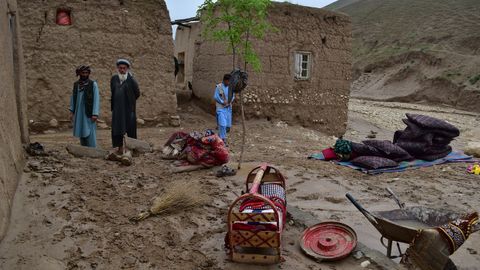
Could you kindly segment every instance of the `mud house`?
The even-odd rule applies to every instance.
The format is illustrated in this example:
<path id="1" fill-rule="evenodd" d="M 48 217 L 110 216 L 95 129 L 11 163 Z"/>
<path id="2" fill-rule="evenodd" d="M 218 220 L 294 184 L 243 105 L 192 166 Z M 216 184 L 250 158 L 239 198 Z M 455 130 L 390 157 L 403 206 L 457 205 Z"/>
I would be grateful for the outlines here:
<path id="1" fill-rule="evenodd" d="M 0 0 L 0 43 L 0 61 L 2 64 L 0 71 L 0 90 L 1 88 L 0 108 L 5 112 L 0 115 L 0 241 L 4 235 L 9 222 L 10 211 L 19 176 L 23 168 L 23 156 L 22 143 L 28 143 L 28 133 L 26 113 L 26 93 L 25 78 L 22 52 L 21 39 L 19 33 L 20 29 L 18 19 L 18 10 L 15 0 Z"/>
<path id="2" fill-rule="evenodd" d="M 340 135 L 345 132 L 347 121 L 347 110 L 352 76 L 351 71 L 352 62 L 351 49 L 352 36 L 350 20 L 348 16 L 321 9 L 307 7 L 286 3 L 274 3 L 269 11 L 269 22 L 279 30 L 270 33 L 262 40 L 256 40 L 256 48 L 263 65 L 261 73 L 249 73 L 249 86 L 244 96 L 247 117 L 258 118 L 277 119 L 310 127 L 334 135 Z M 175 22 L 178 24 L 175 42 L 175 53 L 181 64 L 179 74 L 177 74 L 177 83 L 184 85 L 191 83 L 194 95 L 199 98 L 203 107 L 210 111 L 214 110 L 213 95 L 215 84 L 220 82 L 223 74 L 231 71 L 231 55 L 227 53 L 223 44 L 206 41 L 202 38 L 202 26 L 200 22 L 187 20 Z"/>
<path id="3" fill-rule="evenodd" d="M 43 129 L 45 124 L 54 119 L 68 123 L 68 105 L 73 83 L 76 78 L 74 73 L 75 67 L 81 64 L 91 65 L 93 70 L 92 78 L 98 81 L 101 94 L 101 113 L 100 118 L 108 121 L 110 117 L 110 78 L 115 71 L 115 60 L 120 57 L 129 59 L 132 63 L 132 72 L 139 82 L 142 94 L 137 105 L 137 116 L 149 122 L 168 122 L 171 116 L 176 115 L 176 99 L 174 89 L 174 73 L 172 33 L 169 14 L 165 2 L 161 0 L 113 0 L 97 1 L 75 0 L 71 1 L 59 0 L 42 1 L 38 0 L 18 0 L 21 15 L 22 35 L 24 43 L 28 91 L 28 105 L 30 112 L 31 127 Z"/>

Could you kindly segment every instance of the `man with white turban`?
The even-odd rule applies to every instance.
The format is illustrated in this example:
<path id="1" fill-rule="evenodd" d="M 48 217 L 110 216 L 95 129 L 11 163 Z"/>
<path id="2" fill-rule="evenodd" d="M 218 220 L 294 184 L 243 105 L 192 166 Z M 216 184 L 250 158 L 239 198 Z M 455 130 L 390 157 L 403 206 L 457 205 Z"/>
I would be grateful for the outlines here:
<path id="1" fill-rule="evenodd" d="M 111 93 L 112 128 L 112 143 L 113 147 L 118 147 L 118 153 L 123 154 L 123 138 L 126 133 L 128 137 L 137 138 L 136 115 L 136 100 L 140 97 L 140 92 L 138 84 L 129 71 L 131 65 L 129 61 L 125 59 L 118 59 L 116 63 L 118 73 L 116 75 L 112 76 L 110 85 Z"/>

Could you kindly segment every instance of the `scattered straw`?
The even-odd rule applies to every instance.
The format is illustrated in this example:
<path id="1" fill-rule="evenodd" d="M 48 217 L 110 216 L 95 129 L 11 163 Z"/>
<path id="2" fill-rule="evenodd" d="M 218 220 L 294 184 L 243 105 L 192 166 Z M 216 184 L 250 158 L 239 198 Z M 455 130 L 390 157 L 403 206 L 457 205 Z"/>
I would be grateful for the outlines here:
<path id="1" fill-rule="evenodd" d="M 136 222 L 143 220 L 153 215 L 169 214 L 180 211 L 193 208 L 202 205 L 206 203 L 207 197 L 203 195 L 198 193 L 200 191 L 197 189 L 192 189 L 192 184 L 188 182 L 176 182 L 159 196 L 155 198 L 149 210 L 141 213 L 134 217 L 130 218 L 131 221 Z"/>

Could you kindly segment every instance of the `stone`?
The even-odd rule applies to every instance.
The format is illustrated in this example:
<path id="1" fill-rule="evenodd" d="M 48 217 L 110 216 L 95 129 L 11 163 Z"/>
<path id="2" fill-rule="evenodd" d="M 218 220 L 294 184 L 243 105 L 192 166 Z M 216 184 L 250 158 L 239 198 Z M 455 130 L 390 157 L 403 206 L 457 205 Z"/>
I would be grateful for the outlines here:
<path id="1" fill-rule="evenodd" d="M 41 163 L 38 161 L 29 161 L 28 163 L 28 167 L 33 170 L 36 171 L 40 169 L 41 167 Z"/>
<path id="2" fill-rule="evenodd" d="M 137 152 L 143 153 L 152 152 L 153 150 L 153 148 L 151 144 L 145 141 L 140 140 L 128 137 L 125 138 L 126 146 L 128 149 L 134 150 Z"/>
<path id="3" fill-rule="evenodd" d="M 53 134 L 58 133 L 54 130 L 46 130 L 42 132 L 45 134 Z"/>
<path id="4" fill-rule="evenodd" d="M 368 260 L 364 261 L 359 265 L 363 268 L 366 268 L 367 267 L 372 263 Z"/>
<path id="5" fill-rule="evenodd" d="M 180 120 L 180 116 L 176 115 L 177 116 L 171 116 L 170 119 L 170 125 L 174 127 L 179 127 L 181 124 Z"/>
<path id="6" fill-rule="evenodd" d="M 480 142 L 469 142 L 465 148 L 464 149 L 465 154 L 470 155 L 475 157 L 480 158 Z"/>
<path id="7" fill-rule="evenodd" d="M 288 127 L 288 124 L 286 122 L 280 121 L 276 123 L 276 125 L 277 127 L 286 128 Z"/>
<path id="8" fill-rule="evenodd" d="M 356 259 L 358 260 L 364 257 L 365 257 L 365 255 L 362 251 L 358 250 L 359 251 L 354 252 L 352 256 Z"/>
<path id="9" fill-rule="evenodd" d="M 137 124 L 142 125 L 146 124 L 145 123 L 145 120 L 141 119 L 142 118 L 137 118 L 136 122 L 137 120 Z"/>
<path id="10" fill-rule="evenodd" d="M 103 159 L 108 155 L 108 151 L 99 148 L 95 148 L 78 145 L 67 145 L 66 150 L 71 154 L 76 157 L 86 157 Z"/>
<path id="11" fill-rule="evenodd" d="M 54 118 L 49 121 L 49 126 L 54 128 L 58 127 L 58 121 Z"/>

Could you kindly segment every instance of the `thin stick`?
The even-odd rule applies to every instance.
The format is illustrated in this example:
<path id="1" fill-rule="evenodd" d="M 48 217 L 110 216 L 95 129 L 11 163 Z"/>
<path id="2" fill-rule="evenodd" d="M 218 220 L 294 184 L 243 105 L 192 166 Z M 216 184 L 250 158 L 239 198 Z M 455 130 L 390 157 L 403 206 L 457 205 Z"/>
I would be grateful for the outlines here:
<path id="1" fill-rule="evenodd" d="M 246 89 L 243 89 L 240 93 L 240 105 L 241 109 L 242 129 L 242 139 L 241 150 L 237 168 L 240 170 L 243 159 L 244 151 L 245 150 L 246 132 L 245 115 L 244 108 L 242 92 Z M 245 45 L 244 53 L 246 54 L 246 52 L 250 36 L 250 29 L 248 29 L 246 38 Z M 244 68 L 244 72 L 247 72 L 247 66 L 248 62 L 245 56 Z"/>

